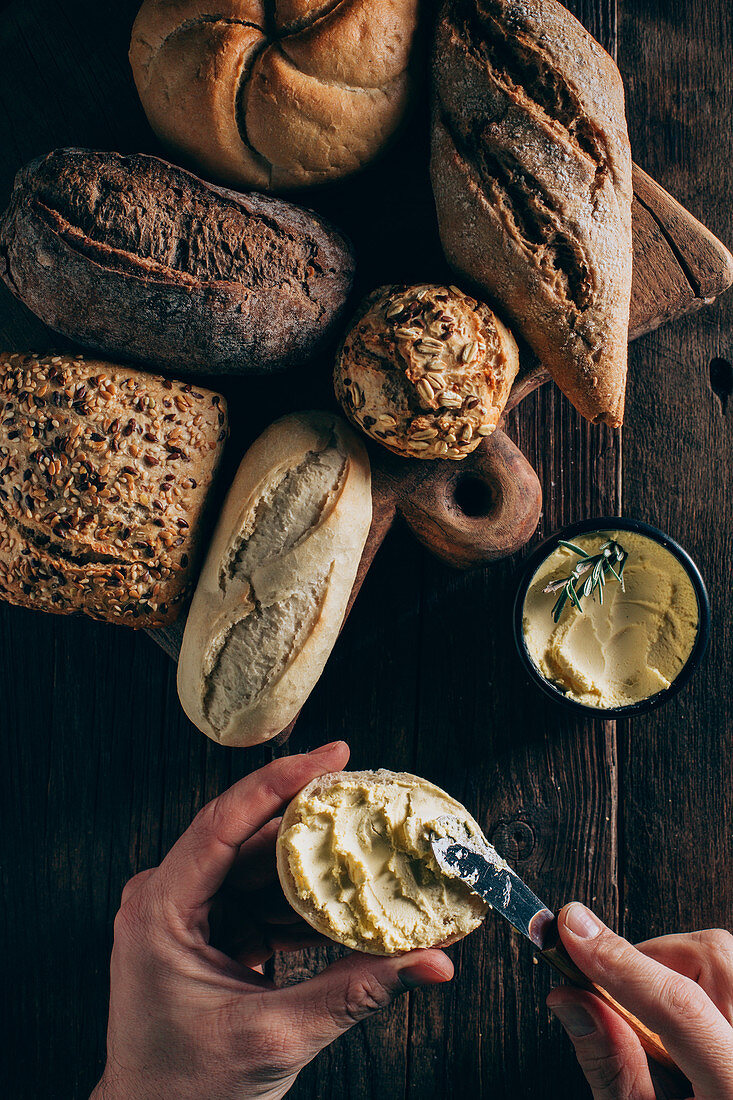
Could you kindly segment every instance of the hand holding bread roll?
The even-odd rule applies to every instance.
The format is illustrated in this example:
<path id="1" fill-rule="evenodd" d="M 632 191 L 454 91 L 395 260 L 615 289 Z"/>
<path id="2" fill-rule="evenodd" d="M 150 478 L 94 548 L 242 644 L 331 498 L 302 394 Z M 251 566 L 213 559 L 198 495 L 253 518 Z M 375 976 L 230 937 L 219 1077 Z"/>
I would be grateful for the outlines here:
<path id="1" fill-rule="evenodd" d="M 227 496 L 191 606 L 178 665 L 178 693 L 185 711 L 203 733 L 224 745 L 243 746 L 261 743 L 279 734 L 297 714 L 321 674 L 340 630 L 371 521 L 370 468 L 364 448 L 345 423 L 331 413 L 311 412 L 286 416 L 269 427 L 247 451 Z"/>
<path id="2" fill-rule="evenodd" d="M 483 836 L 478 825 L 461 804 L 428 781 L 409 774 L 382 770 L 332 773 L 313 780 L 289 803 L 278 832 L 277 863 L 281 886 L 292 908 L 318 931 L 349 948 L 371 954 L 393 955 L 419 948 L 445 946 L 475 930 L 486 916 L 487 904 L 459 880 L 446 877 L 437 865 L 429 841 L 430 826 L 447 813 L 460 819 L 474 836 Z"/>
<path id="3" fill-rule="evenodd" d="M 431 173 L 443 248 L 452 268 L 498 303 L 578 410 L 591 421 L 617 426 L 623 421 L 632 261 L 631 218 L 632 185 L 622 79 L 612 59 L 557 0 L 445 0 L 437 25 L 433 62 L 434 90 Z"/>

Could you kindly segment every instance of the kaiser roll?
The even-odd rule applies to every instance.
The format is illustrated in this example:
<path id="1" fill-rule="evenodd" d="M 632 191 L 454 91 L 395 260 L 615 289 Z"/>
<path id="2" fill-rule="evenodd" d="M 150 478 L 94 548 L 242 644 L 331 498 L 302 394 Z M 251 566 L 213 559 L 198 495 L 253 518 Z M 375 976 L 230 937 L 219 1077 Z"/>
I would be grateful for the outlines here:
<path id="1" fill-rule="evenodd" d="M 417 23 L 417 0 L 282 0 L 264 5 L 261 0 L 146 0 L 134 24 L 129 58 L 142 103 L 154 132 L 171 148 L 187 156 L 202 171 L 226 182 L 272 190 L 307 186 L 350 174 L 372 160 L 392 137 L 406 110 L 411 86 L 411 50 Z"/>

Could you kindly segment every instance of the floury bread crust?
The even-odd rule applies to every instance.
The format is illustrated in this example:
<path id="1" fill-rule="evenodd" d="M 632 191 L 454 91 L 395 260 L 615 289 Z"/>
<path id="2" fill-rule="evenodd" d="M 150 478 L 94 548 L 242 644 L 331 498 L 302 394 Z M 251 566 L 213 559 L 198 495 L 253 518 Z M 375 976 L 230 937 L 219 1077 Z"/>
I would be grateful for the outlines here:
<path id="1" fill-rule="evenodd" d="M 181 374 L 266 373 L 297 365 L 312 354 L 332 330 L 351 288 L 354 266 L 352 251 L 342 236 L 324 220 L 290 203 L 264 195 L 242 194 L 216 187 L 157 157 L 62 148 L 27 164 L 16 176 L 10 205 L 0 221 L 0 273 L 9 289 L 51 328 L 104 354 L 165 366 Z"/>
<path id="2" fill-rule="evenodd" d="M 487 306 L 453 286 L 429 285 L 387 286 L 377 289 L 364 301 L 345 338 L 337 358 L 334 379 L 335 393 L 351 422 L 394 452 L 412 458 L 460 460 L 470 454 L 498 425 L 519 367 L 518 348 L 512 335 Z"/>
<path id="3" fill-rule="evenodd" d="M 363 446 L 341 419 L 329 413 L 312 412 L 286 416 L 269 427 L 246 453 L 227 497 L 197 587 L 187 621 L 178 668 L 178 692 L 184 710 L 201 731 L 224 745 L 243 746 L 264 742 L 280 733 L 297 714 L 322 672 L 342 624 L 371 521 L 371 488 L 369 463 Z"/>
<path id="4" fill-rule="evenodd" d="M 64 355 L 0 354 L 0 598 L 25 607 L 65 614 L 81 611 L 94 618 L 139 627 L 158 627 L 174 621 L 189 593 L 203 539 L 202 520 L 206 499 L 222 453 L 227 433 L 225 398 L 204 388 L 159 377 L 119 365 Z"/>
<path id="5" fill-rule="evenodd" d="M 631 159 L 625 118 L 623 84 L 614 62 L 557 0 L 445 0 L 437 27 L 433 61 L 434 91 L 431 172 L 443 247 L 450 264 L 499 303 L 571 401 L 589 420 L 619 426 L 623 419 L 631 280 Z"/>
<path id="6" fill-rule="evenodd" d="M 445 946 L 479 927 L 487 911 L 487 904 L 458 880 L 445 876 L 438 866 L 429 844 L 429 827 L 440 817 L 450 814 L 466 824 L 471 835 L 483 837 L 478 825 L 461 804 L 430 782 L 409 774 L 380 770 L 332 773 L 313 780 L 289 805 L 281 822 L 277 843 L 277 867 L 282 888 L 292 908 L 319 932 L 352 949 L 380 955 L 392 955 L 418 948 Z"/>
<path id="7" fill-rule="evenodd" d="M 133 27 L 129 58 L 140 97 L 152 128 L 169 147 L 187 156 L 207 174 L 233 184 L 275 190 L 317 184 L 349 174 L 370 162 L 393 136 L 408 107 L 413 81 L 411 56 L 418 15 L 417 0 L 186 0 L 145 0 Z"/>

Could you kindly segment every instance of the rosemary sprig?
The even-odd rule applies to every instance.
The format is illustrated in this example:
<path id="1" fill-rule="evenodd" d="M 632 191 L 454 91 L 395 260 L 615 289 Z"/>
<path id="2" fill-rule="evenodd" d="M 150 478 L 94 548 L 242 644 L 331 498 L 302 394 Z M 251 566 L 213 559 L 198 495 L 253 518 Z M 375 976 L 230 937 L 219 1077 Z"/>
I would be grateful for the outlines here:
<path id="1" fill-rule="evenodd" d="M 598 593 L 599 602 L 603 604 L 603 592 L 608 574 L 612 574 L 624 590 L 623 572 L 629 553 L 617 542 L 609 540 L 600 547 L 598 553 L 591 555 L 575 544 L 560 539 L 558 544 L 578 554 L 579 559 L 570 575 L 548 584 L 543 591 L 547 593 L 561 592 L 552 610 L 554 623 L 558 622 L 566 605 L 569 601 L 582 613 L 581 599 Z"/>

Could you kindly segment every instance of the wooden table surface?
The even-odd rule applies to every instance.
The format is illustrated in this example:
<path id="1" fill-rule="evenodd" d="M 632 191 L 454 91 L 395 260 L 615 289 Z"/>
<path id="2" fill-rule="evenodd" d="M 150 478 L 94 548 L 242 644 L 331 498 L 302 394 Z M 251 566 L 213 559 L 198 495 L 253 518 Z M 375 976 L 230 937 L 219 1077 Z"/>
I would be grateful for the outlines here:
<path id="1" fill-rule="evenodd" d="M 640 340 L 631 349 L 627 421 L 622 433 L 589 427 L 550 385 L 526 401 L 508 427 L 539 471 L 546 501 L 538 537 L 582 516 L 618 512 L 647 519 L 679 538 L 697 560 L 709 585 L 713 614 L 712 648 L 692 684 L 664 709 L 633 722 L 579 721 L 551 705 L 527 683 L 512 647 L 510 609 L 520 560 L 463 574 L 432 560 L 406 532 L 397 529 L 379 554 L 328 667 L 305 709 L 290 744 L 295 752 L 343 736 L 352 746 L 352 766 L 406 769 L 435 780 L 467 805 L 502 852 L 552 906 L 580 897 L 632 940 L 675 930 L 733 924 L 733 791 L 731 761 L 732 544 L 733 304 L 732 293 L 715 306 Z M 188 723 L 178 706 L 173 663 L 142 633 L 0 606 L 0 836 L 3 974 L 0 1063 L 5 1095 L 13 1099 L 86 1097 L 103 1064 L 112 921 L 125 879 L 160 859 L 203 802 L 272 756 L 272 750 L 231 751 L 211 744 Z M 573 1100 L 587 1095 L 569 1045 L 543 1005 L 554 978 L 503 923 L 490 915 L 482 929 L 451 950 L 458 975 L 446 989 L 414 993 L 331 1048 L 302 1074 L 291 1095 L 301 1100 L 479 1097 Z M 618 58 L 627 86 L 629 125 L 635 159 L 731 246 L 733 242 L 733 8 L 728 0 L 579 0 L 569 6 Z M 157 150 L 136 99 L 125 56 L 136 0 L 16 0 L 0 9 L 0 203 L 5 204 L 15 169 L 28 158 L 63 144 Z M 418 116 L 399 149 L 379 168 L 314 200 L 353 235 L 361 259 L 360 289 L 396 278 L 442 277 L 425 169 L 425 132 Z M 3 290 L 0 294 L 0 343 L 14 349 L 62 346 Z M 247 385 L 231 446 L 237 453 L 277 406 L 269 388 Z M 297 980 L 324 966 L 335 949 L 276 959 L 271 969 L 282 983 Z M 328 371 L 323 362 L 291 386 L 289 404 L 316 403 Z"/>

